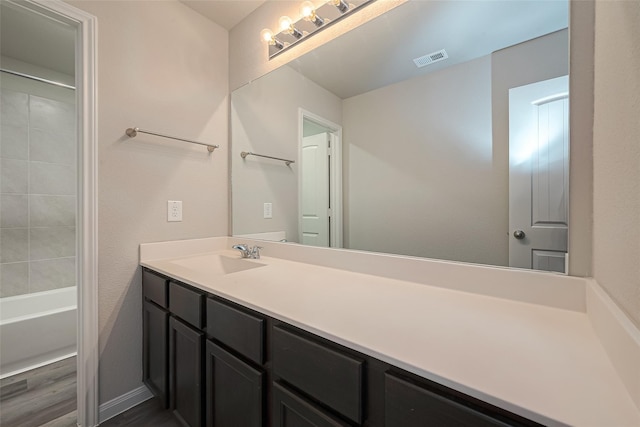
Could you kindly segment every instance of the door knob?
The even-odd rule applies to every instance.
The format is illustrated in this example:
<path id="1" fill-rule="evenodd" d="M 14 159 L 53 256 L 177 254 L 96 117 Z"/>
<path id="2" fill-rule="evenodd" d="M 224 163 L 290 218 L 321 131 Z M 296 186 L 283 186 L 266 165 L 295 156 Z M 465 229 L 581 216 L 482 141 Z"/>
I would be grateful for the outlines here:
<path id="1" fill-rule="evenodd" d="M 516 239 L 520 240 L 525 238 L 525 232 L 521 230 L 518 230 L 514 231 L 513 235 Z"/>

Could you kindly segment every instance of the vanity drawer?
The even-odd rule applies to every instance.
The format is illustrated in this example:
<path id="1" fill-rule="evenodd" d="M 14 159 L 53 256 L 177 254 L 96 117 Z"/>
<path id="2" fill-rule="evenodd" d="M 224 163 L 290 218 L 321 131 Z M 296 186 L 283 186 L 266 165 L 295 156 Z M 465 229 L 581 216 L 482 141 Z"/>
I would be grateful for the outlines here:
<path id="1" fill-rule="evenodd" d="M 407 381 L 392 374 L 385 373 L 385 427 L 420 427 L 426 425 L 430 425 L 458 427 L 504 427 L 521 425 L 504 422 L 447 397 Z"/>
<path id="2" fill-rule="evenodd" d="M 204 294 L 173 282 L 169 282 L 169 311 L 185 321 L 199 329 L 203 328 L 204 324 L 203 320 L 204 316 Z"/>
<path id="3" fill-rule="evenodd" d="M 168 280 L 155 274 L 147 269 L 143 268 L 142 275 L 143 294 L 145 298 L 154 302 L 164 308 L 168 308 Z"/>
<path id="4" fill-rule="evenodd" d="M 273 370 L 275 375 L 332 409 L 358 424 L 362 424 L 363 412 L 363 377 L 364 361 L 335 350 L 279 327 L 274 327 L 272 335 L 272 348 Z"/>
<path id="5" fill-rule="evenodd" d="M 263 364 L 264 360 L 265 320 L 257 316 L 235 308 L 218 300 L 211 298 L 207 298 L 206 303 L 207 316 L 206 317 L 206 331 L 213 338 L 219 341 L 238 352 L 249 359 L 259 364 Z"/>

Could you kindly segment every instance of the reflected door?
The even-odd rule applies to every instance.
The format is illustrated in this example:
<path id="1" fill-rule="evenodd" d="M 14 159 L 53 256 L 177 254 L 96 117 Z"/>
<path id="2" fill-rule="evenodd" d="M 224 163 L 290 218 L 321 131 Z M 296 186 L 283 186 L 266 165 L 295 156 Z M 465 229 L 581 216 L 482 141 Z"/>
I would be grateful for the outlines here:
<path id="1" fill-rule="evenodd" d="M 302 164 L 301 168 L 302 180 L 302 190 L 300 243 L 307 245 L 330 247 L 329 230 L 330 223 L 329 210 L 329 176 L 329 133 L 322 133 L 316 135 L 304 137 L 302 145 Z"/>
<path id="2" fill-rule="evenodd" d="M 568 77 L 565 76 L 511 89 L 509 93 L 510 164 L 509 179 L 509 217 L 510 227 L 509 266 L 566 273 L 567 260 L 569 147 L 569 120 Z"/>

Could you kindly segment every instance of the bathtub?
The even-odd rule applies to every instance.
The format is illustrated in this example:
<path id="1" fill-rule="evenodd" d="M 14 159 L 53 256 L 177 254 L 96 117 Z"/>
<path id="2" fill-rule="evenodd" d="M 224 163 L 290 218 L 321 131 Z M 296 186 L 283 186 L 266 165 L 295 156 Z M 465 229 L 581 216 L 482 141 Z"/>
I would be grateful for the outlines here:
<path id="1" fill-rule="evenodd" d="M 77 294 L 75 286 L 56 290 L 4 298 L 0 298 L 0 379 L 57 361 L 76 354 L 77 326 Z"/>

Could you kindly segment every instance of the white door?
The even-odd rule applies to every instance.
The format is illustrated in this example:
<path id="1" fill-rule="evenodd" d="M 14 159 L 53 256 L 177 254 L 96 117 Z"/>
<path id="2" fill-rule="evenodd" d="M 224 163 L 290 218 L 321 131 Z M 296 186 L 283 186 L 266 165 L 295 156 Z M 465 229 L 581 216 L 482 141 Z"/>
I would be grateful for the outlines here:
<path id="1" fill-rule="evenodd" d="M 304 137 L 302 145 L 302 159 L 301 163 L 302 185 L 301 222 L 301 236 L 300 243 L 307 245 L 329 247 L 330 243 L 329 232 L 330 225 L 329 208 L 329 180 L 330 176 L 329 165 L 329 133 L 322 133 L 316 135 Z"/>
<path id="2" fill-rule="evenodd" d="M 510 154 L 509 185 L 509 266 L 559 272 L 566 272 L 566 260 L 568 241 L 569 118 L 568 77 L 564 76 L 511 89 L 509 93 L 509 150 Z"/>

